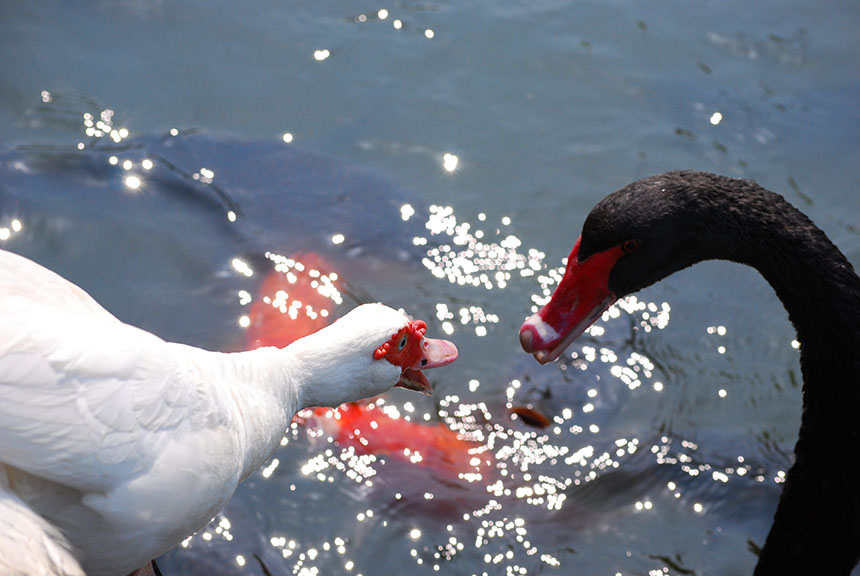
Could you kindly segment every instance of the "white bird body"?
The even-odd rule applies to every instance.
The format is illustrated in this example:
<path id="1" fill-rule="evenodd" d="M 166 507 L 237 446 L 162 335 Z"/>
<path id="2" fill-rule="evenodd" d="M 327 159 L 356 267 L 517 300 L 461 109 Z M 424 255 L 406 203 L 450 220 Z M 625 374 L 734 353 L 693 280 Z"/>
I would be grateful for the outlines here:
<path id="1" fill-rule="evenodd" d="M 128 574 L 202 527 L 226 504 L 239 483 L 273 454 L 293 414 L 306 406 L 333 405 L 379 394 L 394 386 L 407 368 L 375 360 L 373 350 L 411 322 L 406 315 L 379 304 L 360 306 L 330 326 L 283 349 L 268 348 L 233 354 L 211 352 L 168 341 L 118 320 L 82 290 L 52 272 L 20 256 L 0 250 L 0 498 L 6 490 L 59 530 L 68 540 L 86 573 L 92 576 Z M 447 356 L 423 367 L 446 364 L 456 358 L 456 348 L 446 342 Z"/>

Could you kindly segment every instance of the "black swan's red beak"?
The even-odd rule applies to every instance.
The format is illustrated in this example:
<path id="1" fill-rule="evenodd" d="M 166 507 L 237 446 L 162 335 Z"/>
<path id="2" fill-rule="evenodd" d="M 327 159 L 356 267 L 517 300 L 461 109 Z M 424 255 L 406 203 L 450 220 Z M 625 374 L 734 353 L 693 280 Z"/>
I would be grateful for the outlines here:
<path id="1" fill-rule="evenodd" d="M 618 299 L 608 286 L 609 275 L 615 263 L 622 254 L 621 248 L 617 247 L 594 254 L 582 261 L 578 259 L 580 243 L 578 239 L 569 257 L 565 274 L 548 303 L 524 322 L 520 329 L 519 336 L 521 345 L 526 352 L 533 354 L 540 363 L 547 363 L 559 357 L 563 351 L 609 308 Z"/>

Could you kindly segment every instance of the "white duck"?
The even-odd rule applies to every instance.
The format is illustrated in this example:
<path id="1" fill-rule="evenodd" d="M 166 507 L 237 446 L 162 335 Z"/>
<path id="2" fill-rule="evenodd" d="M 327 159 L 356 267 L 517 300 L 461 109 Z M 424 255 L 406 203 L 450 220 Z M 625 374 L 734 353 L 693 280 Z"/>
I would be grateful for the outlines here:
<path id="1" fill-rule="evenodd" d="M 241 353 L 217 353 L 167 341 L 116 319 L 80 288 L 28 259 L 0 250 L 0 515 L 13 512 L 23 519 L 15 527 L 0 519 L 0 549 L 6 562 L 25 573 L 76 574 L 75 557 L 89 576 L 126 574 L 140 567 L 205 525 L 226 504 L 239 483 L 271 456 L 295 412 L 309 406 L 332 406 L 381 394 L 396 385 L 430 393 L 430 384 L 420 370 L 450 364 L 458 355 L 452 343 L 423 337 L 427 326 L 379 303 L 359 306 L 331 325 L 282 349 L 266 348 Z M 18 546 L 24 524 L 31 530 L 32 552 Z M 21 550 L 20 560 L 7 556 L 7 549 Z"/>

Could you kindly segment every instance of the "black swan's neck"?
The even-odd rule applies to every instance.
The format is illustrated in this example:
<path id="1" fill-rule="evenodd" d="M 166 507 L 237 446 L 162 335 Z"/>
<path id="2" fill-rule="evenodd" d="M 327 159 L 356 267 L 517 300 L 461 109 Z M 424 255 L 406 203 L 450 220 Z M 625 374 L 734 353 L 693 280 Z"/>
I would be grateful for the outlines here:
<path id="1" fill-rule="evenodd" d="M 860 281 L 849 261 L 809 219 L 778 195 L 746 182 L 720 179 L 717 184 L 743 188 L 727 193 L 732 205 L 721 205 L 719 218 L 700 220 L 712 223 L 712 245 L 723 253 L 712 255 L 754 266 L 770 283 L 787 310 L 801 345 L 801 368 L 803 376 L 803 415 L 795 453 L 795 463 L 789 471 L 772 527 L 759 558 L 755 574 L 849 574 L 860 557 L 860 336 Z M 708 243 L 708 231 L 701 230 Z"/>

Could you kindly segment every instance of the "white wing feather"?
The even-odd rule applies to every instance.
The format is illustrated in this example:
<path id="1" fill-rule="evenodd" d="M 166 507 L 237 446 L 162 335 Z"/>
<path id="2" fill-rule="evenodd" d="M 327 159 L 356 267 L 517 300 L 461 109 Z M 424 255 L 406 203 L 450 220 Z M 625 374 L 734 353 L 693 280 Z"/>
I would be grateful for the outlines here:
<path id="1" fill-rule="evenodd" d="M 187 412 L 197 394 L 191 379 L 180 377 L 191 368 L 173 346 L 153 335 L 120 322 L 82 290 L 53 273 L 19 256 L 0 250 L 0 434 L 0 462 L 83 491 L 107 491 L 148 468 L 165 435 L 145 433 L 189 424 Z"/>

